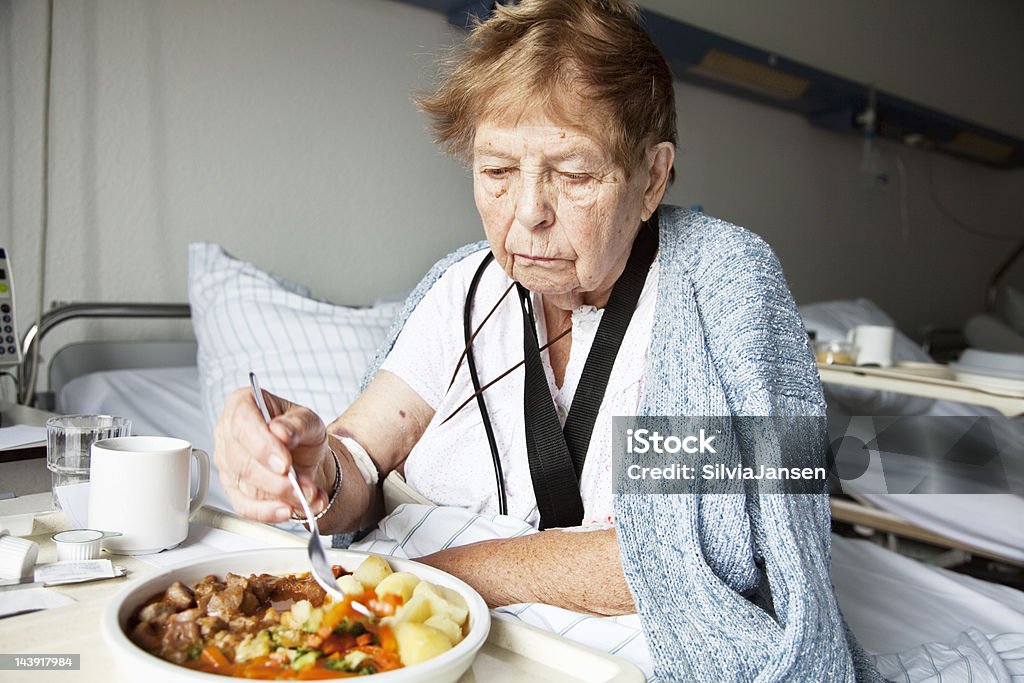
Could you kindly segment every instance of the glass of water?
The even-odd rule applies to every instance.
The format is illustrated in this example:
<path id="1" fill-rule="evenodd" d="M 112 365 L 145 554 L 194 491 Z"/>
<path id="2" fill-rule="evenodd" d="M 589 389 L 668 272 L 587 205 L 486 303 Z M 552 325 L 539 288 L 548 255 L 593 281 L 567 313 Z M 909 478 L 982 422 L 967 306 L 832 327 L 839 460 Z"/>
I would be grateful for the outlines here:
<path id="1" fill-rule="evenodd" d="M 47 422 L 47 468 L 50 470 L 53 496 L 53 505 L 56 510 L 61 508 L 58 497 L 58 488 L 89 482 L 91 445 L 98 440 L 115 437 L 130 436 L 131 423 L 128 418 L 105 415 L 70 415 L 50 418 Z"/>

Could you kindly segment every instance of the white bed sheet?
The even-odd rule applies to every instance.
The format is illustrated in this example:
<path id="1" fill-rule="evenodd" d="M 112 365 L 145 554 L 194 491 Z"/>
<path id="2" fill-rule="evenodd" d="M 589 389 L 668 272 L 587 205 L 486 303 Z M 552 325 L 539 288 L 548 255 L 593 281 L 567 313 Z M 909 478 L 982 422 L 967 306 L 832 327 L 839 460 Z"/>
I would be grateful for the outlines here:
<path id="1" fill-rule="evenodd" d="M 1024 497 L 1012 494 L 879 494 L 858 492 L 857 482 L 845 482 L 843 491 L 861 494 L 867 502 L 923 528 L 1001 556 L 1024 562 Z M 936 400 L 923 415 L 929 417 L 952 416 L 972 416 L 993 418 L 992 427 L 1000 443 L 1024 443 L 1024 418 L 1006 419 L 992 409 L 982 406 Z M 1019 487 L 1021 473 L 1024 463 L 1017 462 L 1012 469 L 1007 467 L 1005 474 Z M 843 408 L 832 406 L 829 410 L 843 413 Z M 920 467 L 915 463 L 911 463 L 912 467 Z M 896 460 L 889 460 L 891 466 Z"/>
<path id="2" fill-rule="evenodd" d="M 832 535 L 832 575 L 838 601 L 850 627 L 867 650 L 876 654 L 904 651 L 926 642 L 951 642 L 960 633 L 972 627 L 986 634 L 1024 633 L 1024 592 L 922 563 L 867 541 Z"/>

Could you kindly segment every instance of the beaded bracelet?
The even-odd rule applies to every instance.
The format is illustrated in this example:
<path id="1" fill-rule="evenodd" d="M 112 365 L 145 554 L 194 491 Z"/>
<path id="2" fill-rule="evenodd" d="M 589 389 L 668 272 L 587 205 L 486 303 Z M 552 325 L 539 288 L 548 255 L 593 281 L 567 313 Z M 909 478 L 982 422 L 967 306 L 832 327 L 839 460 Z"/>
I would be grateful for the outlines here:
<path id="1" fill-rule="evenodd" d="M 334 459 L 336 466 L 336 474 L 329 500 L 325 508 L 313 517 L 314 521 L 318 520 L 324 516 L 331 508 L 335 502 L 339 493 L 342 479 L 342 468 L 338 457 L 333 449 L 328 443 L 328 447 Z M 293 509 L 291 519 L 305 523 L 308 523 L 308 519 L 300 515 L 297 515 Z"/>

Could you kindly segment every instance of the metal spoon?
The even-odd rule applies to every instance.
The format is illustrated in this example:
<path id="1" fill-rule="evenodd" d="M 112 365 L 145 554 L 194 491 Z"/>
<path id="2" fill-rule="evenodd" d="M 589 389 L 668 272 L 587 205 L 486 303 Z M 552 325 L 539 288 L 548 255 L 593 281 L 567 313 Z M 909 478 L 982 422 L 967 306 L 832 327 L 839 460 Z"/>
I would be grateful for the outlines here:
<path id="1" fill-rule="evenodd" d="M 311 511 L 299 484 L 293 467 L 290 465 L 287 474 L 296 496 L 300 502 L 310 531 L 310 538 L 307 546 L 308 554 L 312 568 L 312 574 L 317 583 L 337 602 L 343 601 L 346 597 L 338 588 L 331 568 L 322 545 L 316 520 Z M 255 374 L 250 372 L 249 377 L 253 397 L 265 421 L 269 425 L 271 417 Z M 351 601 L 352 608 L 375 622 L 378 617 L 362 604 L 356 601 Z"/>

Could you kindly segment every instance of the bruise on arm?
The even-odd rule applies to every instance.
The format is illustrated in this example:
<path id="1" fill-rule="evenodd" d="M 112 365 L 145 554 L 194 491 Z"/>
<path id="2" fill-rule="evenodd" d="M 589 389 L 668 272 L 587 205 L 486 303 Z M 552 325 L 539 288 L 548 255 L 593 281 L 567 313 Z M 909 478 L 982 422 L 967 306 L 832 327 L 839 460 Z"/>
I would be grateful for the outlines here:
<path id="1" fill-rule="evenodd" d="M 348 436 L 359 442 L 367 451 L 385 476 L 402 463 L 422 435 L 434 414 L 433 409 L 404 381 L 396 375 L 381 369 L 362 393 L 339 418 L 328 426 L 328 432 L 340 436 Z"/>
<path id="2" fill-rule="evenodd" d="M 375 488 L 365 485 L 350 456 L 338 455 L 343 467 L 346 509 L 333 510 L 325 517 L 324 532 L 356 530 L 374 525 L 383 514 L 381 489 L 382 481 L 394 469 L 401 465 L 426 428 L 434 414 L 433 410 L 401 377 L 382 369 L 344 413 L 327 427 L 328 433 L 337 437 L 350 437 L 362 445 L 379 469 L 379 482 Z M 324 475 L 324 480 L 331 481 L 329 473 Z M 337 451 L 338 441 L 332 441 Z"/>

